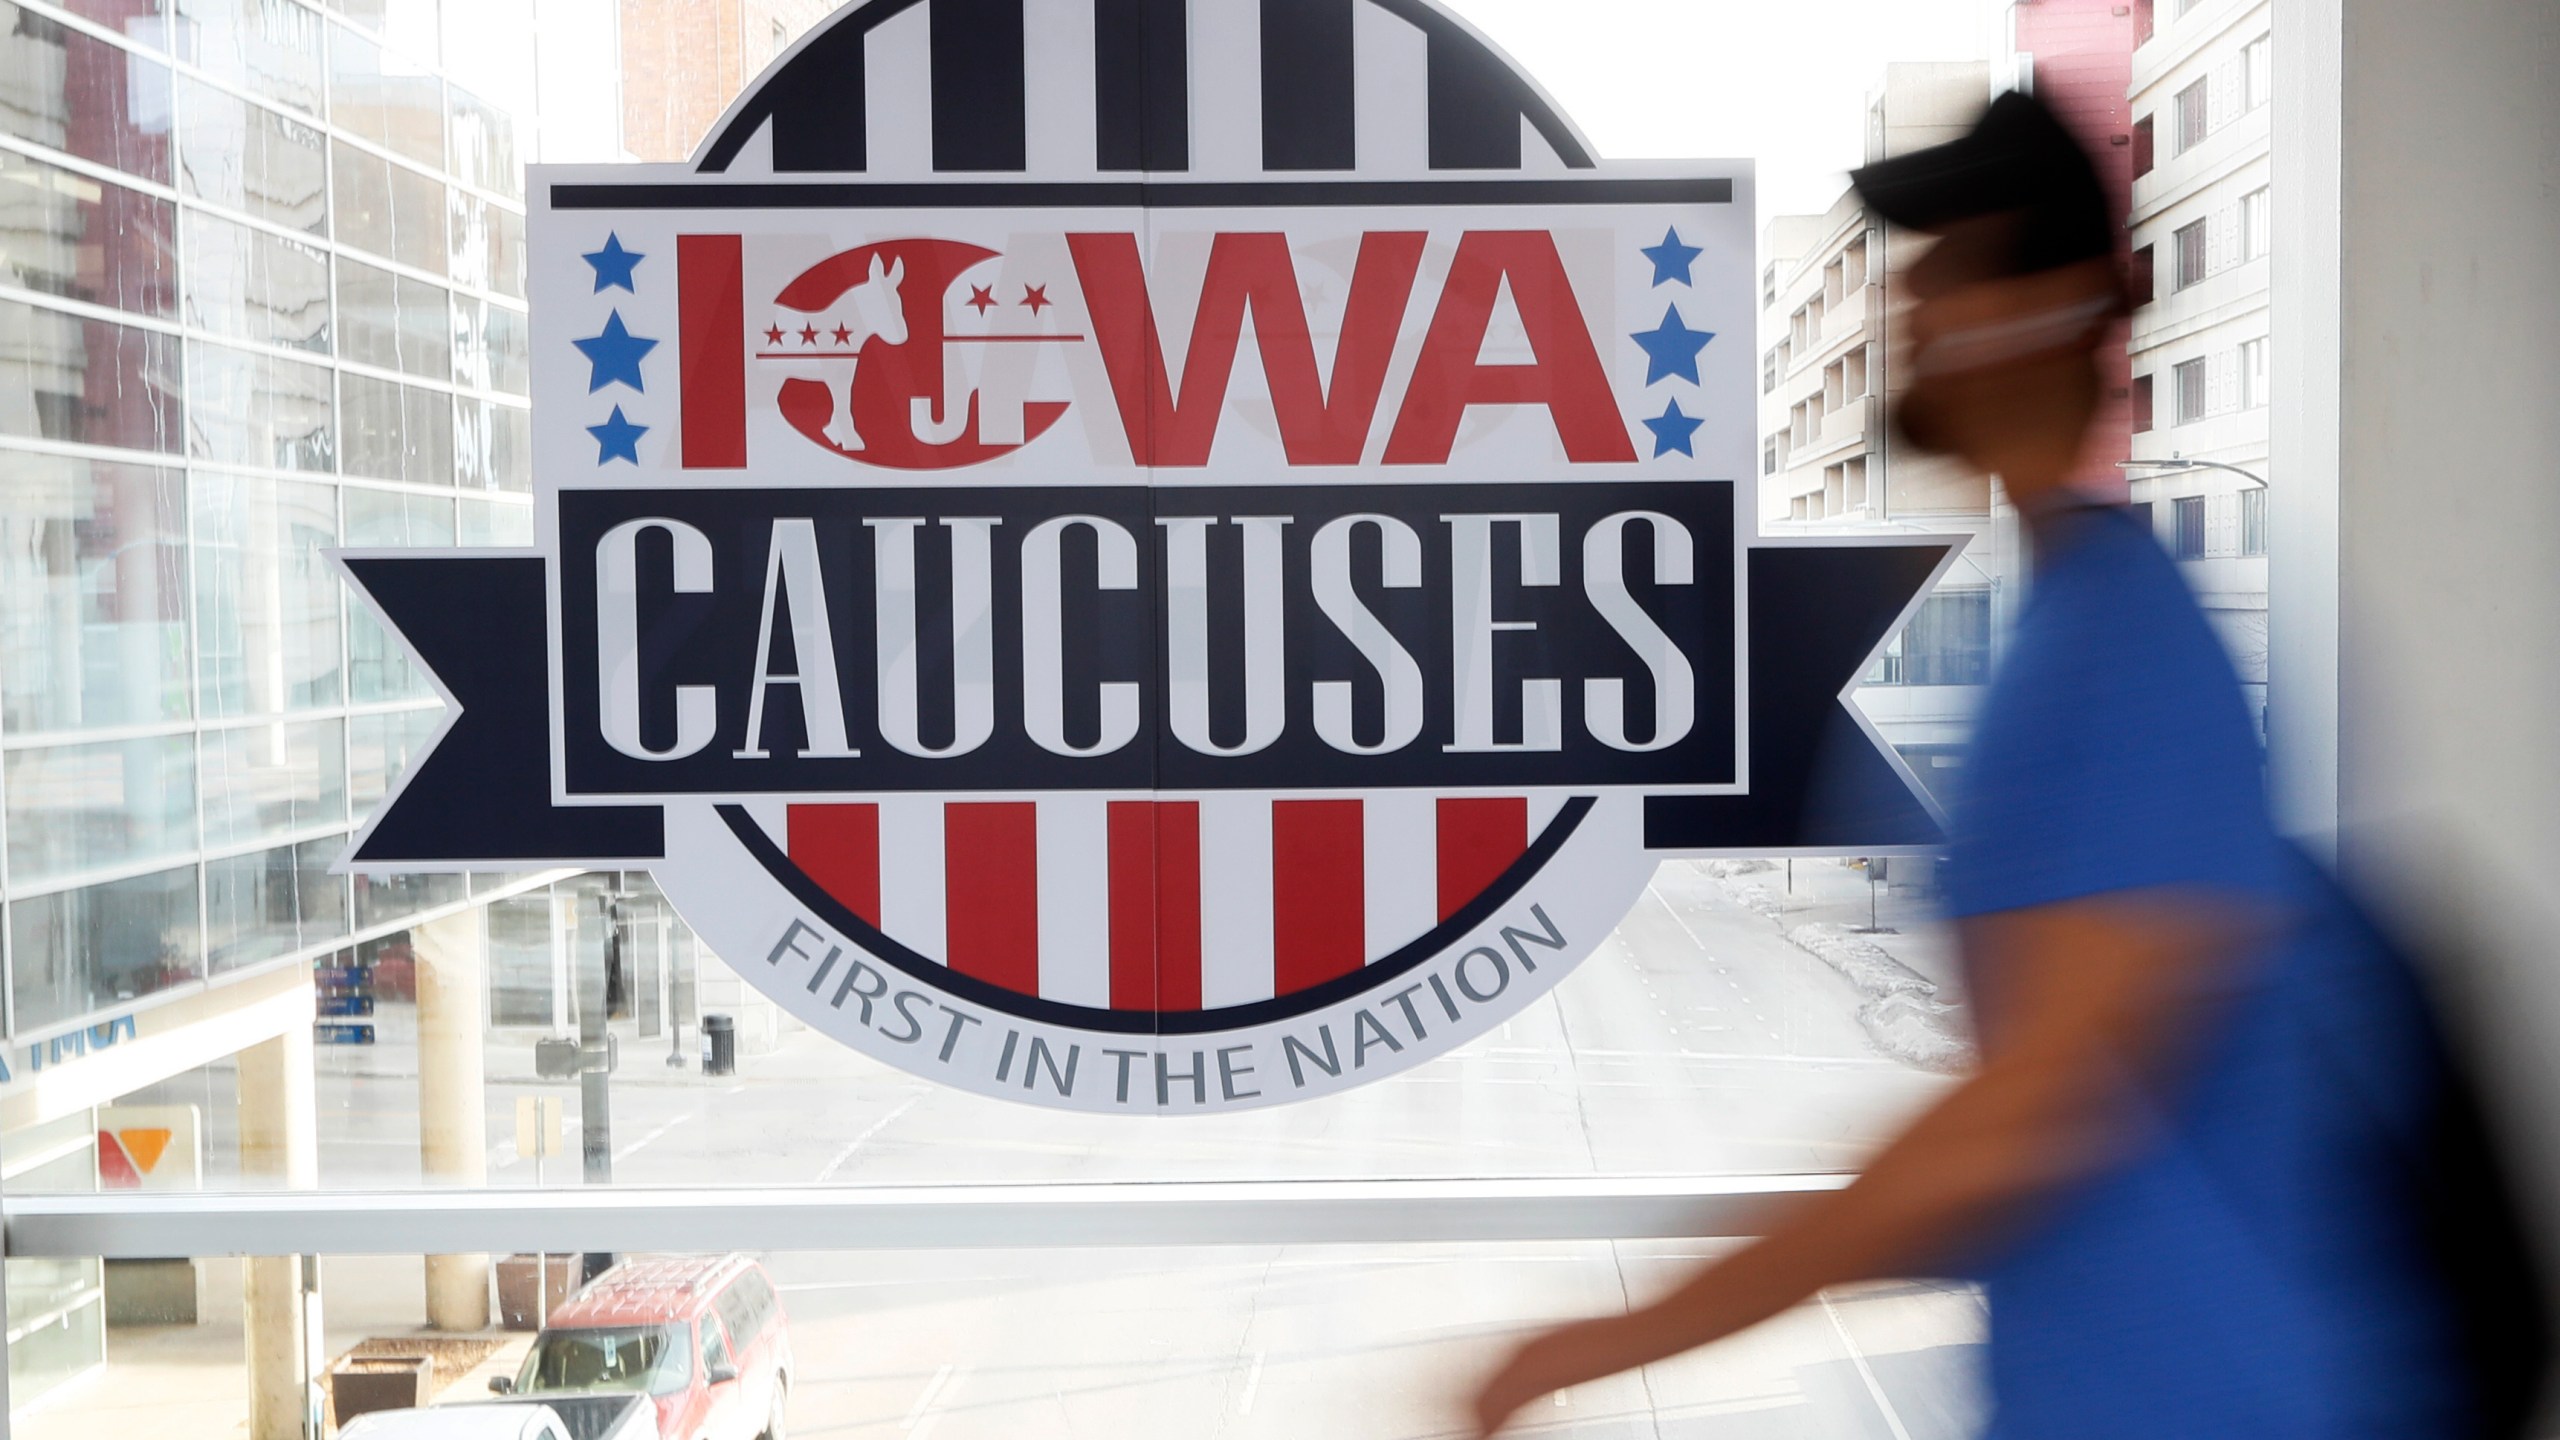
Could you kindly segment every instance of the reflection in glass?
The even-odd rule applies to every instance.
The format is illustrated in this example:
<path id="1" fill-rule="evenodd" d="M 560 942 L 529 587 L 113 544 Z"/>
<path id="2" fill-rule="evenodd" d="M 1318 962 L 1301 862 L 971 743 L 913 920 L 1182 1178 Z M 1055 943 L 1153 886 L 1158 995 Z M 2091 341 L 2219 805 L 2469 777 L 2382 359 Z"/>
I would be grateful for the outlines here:
<path id="1" fill-rule="evenodd" d="M 487 249 L 488 287 L 498 293 L 520 299 L 524 298 L 525 252 L 524 216 L 499 206 L 490 206 L 488 214 L 489 225 Z"/>
<path id="2" fill-rule="evenodd" d="M 191 866 L 10 902 L 8 925 L 12 1028 L 20 1032 L 95 1012 L 202 977 L 197 870 Z"/>
<path id="3" fill-rule="evenodd" d="M 7 1347 L 9 1395 L 14 1406 L 23 1408 L 99 1363 L 104 1351 L 103 1262 L 94 1258 L 68 1259 L 29 1257 L 6 1260 L 10 1341 Z M 91 1173 L 88 1189 L 95 1190 L 95 1151 L 82 1151 Z M 9 1189 L 25 1194 L 20 1177 L 11 1178 Z"/>
<path id="4" fill-rule="evenodd" d="M 297 950 L 330 942 L 349 933 L 346 877 L 330 874 L 330 868 L 345 841 L 334 837 L 206 863 L 205 875 L 208 949 L 211 973 L 219 974 Z"/>
<path id="5" fill-rule="evenodd" d="M 178 169 L 182 188 L 190 195 L 308 233 L 323 234 L 327 225 L 328 191 L 324 135 L 319 129 L 182 76 L 178 82 Z"/>
<path id="6" fill-rule="evenodd" d="M 336 238 L 426 272 L 443 273 L 447 263 L 445 186 L 429 176 L 335 140 L 330 144 Z"/>
<path id="7" fill-rule="evenodd" d="M 331 373 L 326 367 L 191 340 L 187 344 L 189 390 L 200 399 L 189 411 L 189 453 L 197 458 L 286 470 L 327 471 L 337 468 Z"/>
<path id="8" fill-rule="evenodd" d="M 498 500 L 465 499 L 461 503 L 458 543 L 465 546 L 528 546 L 534 543 L 532 513 L 529 506 Z"/>
<path id="9" fill-rule="evenodd" d="M 457 398 L 457 483 L 466 488 L 505 490 L 530 493 L 530 432 L 528 412 L 522 408 L 488 401 Z"/>
<path id="10" fill-rule="evenodd" d="M 191 324 L 233 337 L 325 354 L 330 346 L 329 270 L 326 256 L 316 248 L 287 240 L 190 208 L 184 222 L 186 269 L 186 317 Z"/>
<path id="11" fill-rule="evenodd" d="M 172 312 L 176 273 L 171 237 L 174 208 L 169 202 L 9 151 L 0 151 L 0 282 L 99 305 L 163 318 Z"/>
<path id="12" fill-rule="evenodd" d="M 447 89 L 451 115 L 449 172 L 471 186 L 521 199 L 521 170 L 517 161 L 512 123 L 503 112 L 457 86 Z"/>
<path id="13" fill-rule="evenodd" d="M 9 0 L 0 0 L 0 105 L 6 105 L 9 133 L 43 146 L 165 184 L 170 178 L 169 140 L 171 99 L 169 67 L 34 13 Z"/>
<path id="14" fill-rule="evenodd" d="M 314 115 L 320 113 L 324 81 L 323 44 L 319 14 L 294 0 L 175 0 L 177 46 L 182 57 L 237 87 Z"/>
<path id="15" fill-rule="evenodd" d="M 453 501 L 437 497 L 395 494 L 350 487 L 345 493 L 345 543 L 354 546 L 450 546 L 454 541 Z M 431 697 L 436 693 L 410 660 L 404 647 L 391 635 L 368 606 L 359 604 L 351 611 L 349 641 L 351 695 L 358 704 Z M 443 396 L 418 391 L 443 404 Z"/>
<path id="16" fill-rule="evenodd" d="M 391 788 L 444 718 L 445 710 L 439 705 L 418 709 L 351 716 L 349 720 L 349 790 L 356 821 L 360 824 Z"/>
<path id="17" fill-rule="evenodd" d="M 202 712 L 211 717 L 271 714 L 338 703 L 340 696 L 339 580 L 321 551 L 336 543 L 335 500 L 329 485 L 198 471 L 193 478 L 200 688 Z"/>
<path id="18" fill-rule="evenodd" d="M 549 1027 L 554 1023 L 555 1006 L 553 950 L 554 906 L 548 893 L 540 892 L 493 901 L 486 907 L 491 1025 Z"/>
<path id="19" fill-rule="evenodd" d="M 182 720 L 189 714 L 185 494 L 180 471 L 12 451 L 0 459 L 0 723 L 11 735 Z"/>
<path id="20" fill-rule="evenodd" d="M 203 822 L 207 847 L 227 846 L 346 822 L 347 810 L 344 728 L 339 720 L 293 724 L 263 724 L 206 732 L 202 738 Z"/>
<path id="21" fill-rule="evenodd" d="M 0 433 L 142 450 L 173 451 L 179 447 L 182 426 L 180 343 L 176 336 L 12 301 L 0 301 Z"/>
<path id="22" fill-rule="evenodd" d="M 343 25 L 329 27 L 330 119 L 346 131 L 427 166 L 440 167 L 446 162 L 442 81 L 413 62 L 384 52 L 377 44 Z"/>
<path id="23" fill-rule="evenodd" d="M 345 473 L 362 477 L 437 485 L 451 485 L 455 476 L 452 401 L 444 392 L 342 372 L 340 379 L 343 423 L 346 431 Z"/>
<path id="24" fill-rule="evenodd" d="M 194 848 L 197 834 L 195 765 L 190 736 L 179 735 L 12 750 L 5 759 L 8 878 L 12 887 L 182 854 Z"/>
<path id="25" fill-rule="evenodd" d="M 367 929 L 441 906 L 458 903 L 466 898 L 464 877 L 459 874 L 410 874 L 352 876 L 357 929 Z"/>
<path id="26" fill-rule="evenodd" d="M 340 353 L 349 360 L 438 379 L 450 379 L 453 365 L 451 320 L 443 287 L 373 267 L 342 256 L 338 263 Z"/>

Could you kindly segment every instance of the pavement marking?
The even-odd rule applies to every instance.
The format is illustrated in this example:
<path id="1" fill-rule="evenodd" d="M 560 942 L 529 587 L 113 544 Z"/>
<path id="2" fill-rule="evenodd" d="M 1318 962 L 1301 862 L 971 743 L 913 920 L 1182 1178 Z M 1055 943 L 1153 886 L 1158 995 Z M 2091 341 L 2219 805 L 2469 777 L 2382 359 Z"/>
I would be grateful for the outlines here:
<path id="1" fill-rule="evenodd" d="M 924 1388 L 924 1393 L 916 1397 L 916 1403 L 906 1410 L 906 1420 L 899 1421 L 899 1430 L 905 1430 L 911 1435 L 923 1435 L 915 1429 L 942 1395 L 942 1387 L 952 1382 L 952 1367 L 942 1366 Z M 1906 1434 L 1901 1440 L 1911 1440 Z"/>
<path id="2" fill-rule="evenodd" d="M 698 1116 L 701 1112 L 697 1110 L 676 1116 L 661 1124 L 638 1139 L 614 1152 L 614 1158 L 617 1162 L 626 1159 L 671 1131 L 679 1125 Z"/>
<path id="3" fill-rule="evenodd" d="M 1256 1349 L 1244 1386 L 1237 1403 L 1238 1416 L 1250 1415 L 1261 1379 L 1267 1351 L 1263 1349 Z"/>
<path id="4" fill-rule="evenodd" d="M 924 1096 L 920 1093 L 911 1096 L 860 1133 L 830 1160 L 817 1177 L 818 1184 L 828 1182 L 851 1160 L 860 1147 L 917 1104 Z"/>
<path id="5" fill-rule="evenodd" d="M 1856 1372 L 1895 1440 L 1912 1440 L 1910 1433 L 1879 1383 L 1862 1350 L 1851 1336 L 1840 1313 L 1827 1292 L 1818 1292 L 1817 1296 L 1822 1308 L 1846 1350 Z"/>

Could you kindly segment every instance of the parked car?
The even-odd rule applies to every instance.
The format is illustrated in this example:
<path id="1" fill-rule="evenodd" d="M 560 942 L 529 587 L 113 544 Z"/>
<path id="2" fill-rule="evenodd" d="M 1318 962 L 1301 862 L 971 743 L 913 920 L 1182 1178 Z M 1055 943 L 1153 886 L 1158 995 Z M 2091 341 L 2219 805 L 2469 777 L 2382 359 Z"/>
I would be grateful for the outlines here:
<path id="1" fill-rule="evenodd" d="M 646 1396 L 559 1396 L 548 1402 L 523 1399 L 374 1412 L 357 1418 L 338 1431 L 339 1440 L 661 1440 L 654 1406 Z"/>
<path id="2" fill-rule="evenodd" d="M 652 1399 L 662 1440 L 784 1440 L 792 1363 L 786 1315 L 765 1270 L 746 1255 L 710 1257 L 633 1257 L 616 1265 L 553 1312 L 513 1382 L 492 1381 L 493 1390 L 534 1399 L 593 1394 L 642 1394 Z"/>

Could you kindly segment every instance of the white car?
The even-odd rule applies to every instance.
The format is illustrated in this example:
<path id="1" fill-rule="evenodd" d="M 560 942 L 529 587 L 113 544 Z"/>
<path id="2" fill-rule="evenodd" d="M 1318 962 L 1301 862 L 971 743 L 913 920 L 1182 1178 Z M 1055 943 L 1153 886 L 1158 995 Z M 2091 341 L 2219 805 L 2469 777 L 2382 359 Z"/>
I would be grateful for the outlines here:
<path id="1" fill-rule="evenodd" d="M 356 1418 L 337 1432 L 339 1440 L 660 1440 L 653 1408 L 641 1397 L 580 1396 L 546 1401 L 524 1400 L 483 1402 L 370 1413 Z"/>

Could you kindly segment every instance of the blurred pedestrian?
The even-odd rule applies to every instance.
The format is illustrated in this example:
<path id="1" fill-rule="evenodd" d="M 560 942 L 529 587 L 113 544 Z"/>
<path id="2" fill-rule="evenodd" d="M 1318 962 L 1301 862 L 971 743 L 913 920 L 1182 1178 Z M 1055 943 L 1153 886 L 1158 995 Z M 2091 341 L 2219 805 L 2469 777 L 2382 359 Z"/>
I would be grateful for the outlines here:
<path id="1" fill-rule="evenodd" d="M 1480 1387 L 1473 1419 L 1490 1434 L 1532 1399 L 1726 1337 L 1844 1282 L 1918 1274 L 1974 1277 L 1989 1300 L 1988 1382 L 1996 1437 L 2318 1437 L 2478 1435 L 2504 1414 L 2472 1384 L 2456 1293 L 2430 1235 L 2429 1167 L 2447 1074 L 2409 969 L 2275 833 L 2263 796 L 2261 749 L 2230 662 L 2175 568 L 2135 512 L 2092 495 L 2079 479 L 2114 457 L 2087 453 L 2102 397 L 2096 355 L 2129 302 L 2115 247 L 2121 231 L 2086 152 L 2039 101 L 2010 93 L 1958 140 L 1870 165 L 1853 177 L 1862 199 L 1883 220 L 1939 237 L 1900 279 L 1909 292 L 1907 382 L 1894 419 L 1907 440 L 1998 476 L 2033 542 L 2034 580 L 1962 771 L 1945 886 L 1977 1025 L 1981 1064 L 1872 1159 L 1854 1183 L 1772 1214 L 1761 1237 L 1630 1314 L 1569 1325 L 1521 1345 Z"/>

